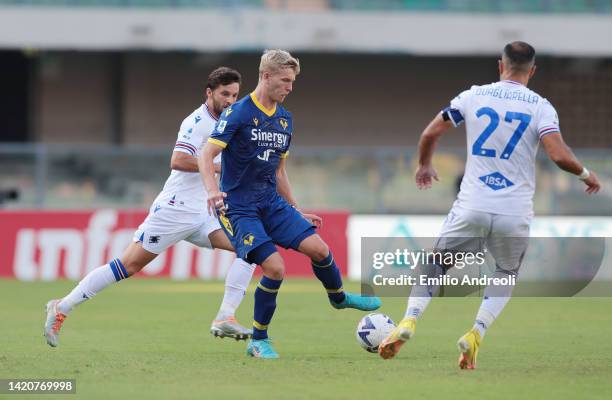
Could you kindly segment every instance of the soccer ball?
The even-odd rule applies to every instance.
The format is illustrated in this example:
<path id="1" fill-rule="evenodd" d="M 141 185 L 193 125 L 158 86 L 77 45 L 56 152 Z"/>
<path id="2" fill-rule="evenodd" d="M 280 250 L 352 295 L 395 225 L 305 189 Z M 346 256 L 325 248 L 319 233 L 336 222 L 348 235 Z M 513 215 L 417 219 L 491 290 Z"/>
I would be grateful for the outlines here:
<path id="1" fill-rule="evenodd" d="M 376 353 L 380 344 L 393 330 L 396 326 L 394 322 L 386 315 L 381 313 L 372 313 L 363 317 L 358 324 L 356 331 L 356 338 L 361 347 L 367 351 L 372 353 Z"/>

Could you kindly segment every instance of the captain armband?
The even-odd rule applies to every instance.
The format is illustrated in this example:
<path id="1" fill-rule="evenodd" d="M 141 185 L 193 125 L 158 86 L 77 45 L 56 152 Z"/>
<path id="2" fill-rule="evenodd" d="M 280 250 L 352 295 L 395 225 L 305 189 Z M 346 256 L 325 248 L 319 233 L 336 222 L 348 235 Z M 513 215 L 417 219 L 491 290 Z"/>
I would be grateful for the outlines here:
<path id="1" fill-rule="evenodd" d="M 455 127 L 459 126 L 464 120 L 464 119 L 460 111 L 449 106 L 442 110 L 442 116 L 445 122 L 446 121 L 451 121 Z"/>

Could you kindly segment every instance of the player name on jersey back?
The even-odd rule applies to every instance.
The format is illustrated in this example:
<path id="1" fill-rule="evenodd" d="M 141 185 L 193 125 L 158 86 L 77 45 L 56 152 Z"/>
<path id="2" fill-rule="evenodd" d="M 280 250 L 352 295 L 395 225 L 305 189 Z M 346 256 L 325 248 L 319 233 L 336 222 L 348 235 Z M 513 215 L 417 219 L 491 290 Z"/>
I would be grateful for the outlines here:
<path id="1" fill-rule="evenodd" d="M 511 81 L 500 81 L 489 85 L 475 86 L 463 92 L 452 100 L 450 106 L 443 111 L 456 126 L 465 122 L 467 141 L 467 158 L 464 176 L 456 204 L 465 208 L 498 214 L 524 216 L 533 214 L 533 197 L 535 190 L 535 176 L 536 156 L 540 138 L 546 134 L 559 132 L 559 123 L 556 111 L 546 99 L 519 83 Z"/>
<path id="2" fill-rule="evenodd" d="M 488 96 L 498 98 L 504 100 L 517 101 L 521 101 L 534 104 L 538 103 L 541 97 L 534 92 L 530 91 L 521 90 L 521 87 L 506 88 L 500 87 L 482 86 L 484 87 L 477 87 L 474 91 L 474 96 Z"/>

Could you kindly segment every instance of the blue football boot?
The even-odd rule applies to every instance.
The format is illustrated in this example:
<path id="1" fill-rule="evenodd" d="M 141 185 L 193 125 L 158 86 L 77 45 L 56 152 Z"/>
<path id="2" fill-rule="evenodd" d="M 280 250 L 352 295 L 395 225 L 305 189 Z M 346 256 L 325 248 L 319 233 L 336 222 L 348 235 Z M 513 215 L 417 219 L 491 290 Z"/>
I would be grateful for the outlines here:
<path id="1" fill-rule="evenodd" d="M 248 343 L 247 351 L 247 355 L 258 358 L 267 359 L 277 359 L 280 357 L 273 348 L 269 338 L 256 340 L 257 339 L 251 339 Z"/>
<path id="2" fill-rule="evenodd" d="M 370 311 L 377 310 L 382 305 L 381 301 L 379 297 L 371 296 L 372 297 L 361 296 L 356 294 L 345 292 L 345 298 L 342 302 L 338 303 L 330 300 L 332 306 L 337 309 L 351 308 L 360 310 L 365 311 Z"/>

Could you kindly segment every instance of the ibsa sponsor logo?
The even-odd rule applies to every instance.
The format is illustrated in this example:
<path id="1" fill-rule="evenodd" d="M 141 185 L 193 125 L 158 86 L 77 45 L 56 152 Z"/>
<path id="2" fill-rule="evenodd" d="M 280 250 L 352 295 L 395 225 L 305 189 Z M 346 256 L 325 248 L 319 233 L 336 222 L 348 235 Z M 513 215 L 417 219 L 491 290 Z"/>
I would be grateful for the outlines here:
<path id="1" fill-rule="evenodd" d="M 487 186 L 495 191 L 509 187 L 515 184 L 499 172 L 495 172 L 490 174 L 479 177 L 480 180 Z"/>
<path id="2" fill-rule="evenodd" d="M 91 213 L 86 228 L 73 228 L 69 216 L 65 220 L 65 227 L 57 228 L 20 228 L 15 231 L 15 244 L 12 261 L 9 254 L 0 254 L 0 266 L 12 267 L 12 271 L 4 271 L 1 275 L 14 276 L 21 280 L 54 280 L 60 278 L 78 280 L 95 268 L 107 264 L 109 260 L 122 254 L 124 249 L 131 243 L 135 228 L 118 228 L 119 212 L 112 210 L 100 210 Z M 235 257 L 233 253 L 222 251 L 213 251 L 207 248 L 198 248 L 182 240 L 167 251 L 162 253 L 141 272 L 146 276 L 166 276 L 176 279 L 188 279 L 194 277 L 204 279 L 216 279 L 223 278 Z M 134 215 L 128 215 L 136 224 L 144 220 L 144 213 L 138 213 L 138 218 Z M 45 223 L 45 213 L 40 213 L 41 225 Z"/>

